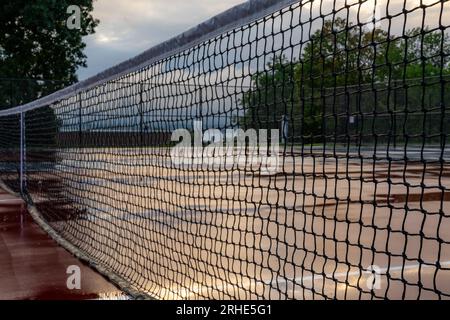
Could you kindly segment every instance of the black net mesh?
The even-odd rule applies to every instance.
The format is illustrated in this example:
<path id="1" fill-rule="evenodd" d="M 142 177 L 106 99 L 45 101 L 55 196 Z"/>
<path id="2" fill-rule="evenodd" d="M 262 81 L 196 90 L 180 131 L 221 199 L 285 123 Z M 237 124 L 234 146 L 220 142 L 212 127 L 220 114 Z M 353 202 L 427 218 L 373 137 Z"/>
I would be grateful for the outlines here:
<path id="1" fill-rule="evenodd" d="M 12 189 L 19 192 L 20 190 L 20 115 L 10 115 L 12 116 L 0 117 L 0 148 L 1 152 L 0 161 L 0 175 L 2 182 Z"/>
<path id="2" fill-rule="evenodd" d="M 26 196 L 55 231 L 90 257 L 92 261 L 124 279 L 130 287 L 159 299 L 305 299 L 450 298 L 450 154 L 447 146 L 450 61 L 450 39 L 448 33 L 450 6 L 448 1 L 321 1 L 302 1 L 130 73 L 46 106 L 25 113 L 26 173 Z M 270 154 L 279 158 L 275 170 L 264 170 L 263 165 L 239 164 L 175 163 L 173 151 L 179 140 L 171 141 L 177 129 L 195 135 L 199 127 L 204 135 L 227 136 L 229 142 L 231 130 L 278 130 L 279 136 L 268 138 L 271 145 L 279 142 L 279 150 Z M 0 117 L 0 177 L 11 189 L 18 190 L 17 157 L 18 116 Z M 223 156 L 199 154 L 197 161 Z M 200 137 L 202 151 L 209 145 Z"/>

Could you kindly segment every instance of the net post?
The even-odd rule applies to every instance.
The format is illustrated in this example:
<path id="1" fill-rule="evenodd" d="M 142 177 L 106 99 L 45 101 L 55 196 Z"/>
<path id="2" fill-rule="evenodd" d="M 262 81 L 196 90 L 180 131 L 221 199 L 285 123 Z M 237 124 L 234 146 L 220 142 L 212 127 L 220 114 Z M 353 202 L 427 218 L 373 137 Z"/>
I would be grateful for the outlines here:
<path id="1" fill-rule="evenodd" d="M 25 124 L 24 113 L 20 111 L 20 191 L 23 196 L 25 193 L 25 180 L 24 171 L 25 151 Z"/>

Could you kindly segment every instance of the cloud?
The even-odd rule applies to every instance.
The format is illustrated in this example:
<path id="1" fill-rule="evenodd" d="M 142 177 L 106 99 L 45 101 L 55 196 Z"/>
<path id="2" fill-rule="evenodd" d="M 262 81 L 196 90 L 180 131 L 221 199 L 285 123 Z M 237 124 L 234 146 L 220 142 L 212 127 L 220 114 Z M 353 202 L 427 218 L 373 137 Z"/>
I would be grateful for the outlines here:
<path id="1" fill-rule="evenodd" d="M 101 71 L 136 55 L 149 48 L 175 36 L 225 10 L 244 1 L 244 0 L 137 0 L 130 1 L 115 0 L 97 0 L 94 4 L 93 16 L 101 21 L 95 34 L 84 38 L 87 45 L 85 52 L 88 57 L 88 68 L 79 69 L 78 73 L 80 81 Z"/>

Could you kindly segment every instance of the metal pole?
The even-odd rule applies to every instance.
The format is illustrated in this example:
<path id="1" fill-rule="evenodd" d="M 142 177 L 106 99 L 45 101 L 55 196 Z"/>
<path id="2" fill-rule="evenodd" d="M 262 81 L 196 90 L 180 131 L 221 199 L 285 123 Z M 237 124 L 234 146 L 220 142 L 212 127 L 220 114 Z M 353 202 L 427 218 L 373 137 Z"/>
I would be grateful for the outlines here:
<path id="1" fill-rule="evenodd" d="M 287 115 L 283 115 L 281 122 L 281 128 L 282 138 L 282 142 L 285 146 L 287 144 L 288 140 L 288 129 L 289 124 Z"/>
<path id="2" fill-rule="evenodd" d="M 201 120 L 203 123 L 203 93 L 202 88 L 203 87 L 199 86 L 199 101 L 200 99 L 199 103 L 200 113 Z M 203 126 L 202 129 L 203 131 Z"/>
<path id="3" fill-rule="evenodd" d="M 20 114 L 20 190 L 22 195 L 24 195 L 25 191 L 25 178 L 24 174 L 25 174 L 24 170 L 25 152 L 24 147 L 25 149 L 25 127 L 24 114 L 22 111 Z"/>
<path id="4" fill-rule="evenodd" d="M 398 99 L 397 94 L 397 90 L 398 90 L 396 81 L 394 81 L 394 97 L 393 116 L 393 132 L 394 140 L 393 142 L 394 150 L 397 149 L 397 113 L 396 115 Z"/>
<path id="5" fill-rule="evenodd" d="M 144 124 L 143 105 L 143 85 L 141 81 L 140 86 L 140 103 L 139 107 L 140 121 L 140 144 L 141 150 L 144 146 Z"/>
<path id="6" fill-rule="evenodd" d="M 82 102 L 81 91 L 79 94 L 79 148 L 81 148 L 83 144 L 82 129 Z"/>

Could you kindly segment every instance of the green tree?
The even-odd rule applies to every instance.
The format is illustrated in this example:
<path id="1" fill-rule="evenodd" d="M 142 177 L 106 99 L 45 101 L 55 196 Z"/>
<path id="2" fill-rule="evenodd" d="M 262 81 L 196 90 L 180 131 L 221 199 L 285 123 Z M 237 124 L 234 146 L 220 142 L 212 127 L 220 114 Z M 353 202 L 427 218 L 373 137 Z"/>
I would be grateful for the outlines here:
<path id="1" fill-rule="evenodd" d="M 433 32 L 419 28 L 408 31 L 404 37 L 398 37 L 380 29 L 369 30 L 353 24 L 344 19 L 326 20 L 322 27 L 313 34 L 301 53 L 299 60 L 291 60 L 276 55 L 265 69 L 255 74 L 252 79 L 253 89 L 244 95 L 242 102 L 243 107 L 246 111 L 240 122 L 241 126 L 255 128 L 280 128 L 281 118 L 287 115 L 289 123 L 289 133 L 294 141 L 299 137 L 302 142 L 323 140 L 323 136 L 348 132 L 348 116 L 359 112 L 389 114 L 392 101 L 387 89 L 389 82 L 392 87 L 399 81 L 410 83 L 412 88 L 408 92 L 408 101 L 403 100 L 403 104 L 420 105 L 420 100 L 424 95 L 417 83 L 411 83 L 411 78 L 428 78 L 442 74 L 446 75 L 450 74 L 450 38 L 439 30 Z M 356 129 L 362 131 L 380 127 L 381 132 L 387 132 L 392 125 L 381 117 L 366 117 L 366 127 Z M 442 89 L 439 85 L 427 87 L 428 95 L 439 99 L 440 95 L 434 91 Z M 374 85 L 379 92 L 375 94 L 373 90 Z"/>
<path id="2" fill-rule="evenodd" d="M 289 61 L 283 56 L 275 56 L 268 64 L 266 70 L 257 73 L 252 77 L 253 83 L 253 89 L 244 95 L 242 102 L 243 107 L 246 111 L 245 116 L 240 119 L 240 126 L 246 129 L 250 128 L 257 129 L 281 129 L 283 121 L 292 124 L 287 127 L 291 135 L 296 133 L 291 131 L 300 127 L 302 131 L 297 133 L 303 136 L 312 135 L 320 131 L 321 123 L 321 110 L 313 107 L 313 103 L 300 99 L 305 95 L 305 91 L 303 87 L 299 85 L 299 80 L 297 71 L 300 65 L 297 61 Z M 294 123 L 301 123 L 301 126 L 293 126 Z M 297 107 L 301 104 L 302 108 Z"/>
<path id="3" fill-rule="evenodd" d="M 0 15 L 0 78 L 33 78 L 59 80 L 55 82 L 42 82 L 32 83 L 25 81 L 15 83 L 13 101 L 11 101 L 11 91 L 9 85 L 0 93 L 0 107 L 7 107 L 21 104 L 48 94 L 52 92 L 77 81 L 76 71 L 80 67 L 86 67 L 86 57 L 83 51 L 85 44 L 82 39 L 85 36 L 93 33 L 98 21 L 93 18 L 91 14 L 93 7 L 93 0 L 39 0 L 35 1 L 23 0 L 3 0 Z M 67 29 L 66 20 L 70 17 L 66 9 L 71 5 L 78 5 L 81 10 L 81 28 L 71 30 Z"/>
<path id="4" fill-rule="evenodd" d="M 76 72 L 79 67 L 86 67 L 86 56 L 83 52 L 86 45 L 83 41 L 83 37 L 93 33 L 98 23 L 91 14 L 93 7 L 93 0 L 3 0 L 0 15 L 0 78 L 5 79 L 13 78 L 25 80 L 13 81 L 0 80 L 0 109 L 8 108 L 26 103 L 51 93 L 78 81 Z M 27 148 L 51 148 L 55 146 L 57 134 L 61 126 L 53 109 L 49 107 L 43 107 L 27 113 L 26 118 Z M 67 20 L 70 16 L 66 9 L 71 5 L 77 5 L 81 10 L 80 20 L 81 24 L 79 29 L 68 29 Z M 28 79 L 49 79 L 57 81 L 36 81 Z M 8 130 L 1 127 L 0 130 Z M 19 129 L 17 124 L 14 128 Z"/>
<path id="5" fill-rule="evenodd" d="M 441 72 L 445 75 L 450 75 L 450 36 L 442 31 L 440 30 L 431 31 L 427 28 L 414 28 L 406 32 L 406 40 L 401 43 L 400 49 L 406 56 L 406 78 L 410 79 L 417 78 L 439 76 Z"/>
<path id="6" fill-rule="evenodd" d="M 283 56 L 275 56 L 268 64 L 266 70 L 256 73 L 252 78 L 255 88 L 245 95 L 242 102 L 246 111 L 246 116 L 241 121 L 241 125 L 257 129 L 264 128 L 270 129 L 279 128 L 279 123 L 282 116 L 286 114 L 289 109 L 291 104 L 298 101 L 298 95 L 295 89 L 295 74 L 296 62 L 290 62 Z"/>

